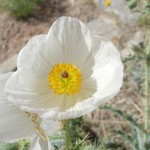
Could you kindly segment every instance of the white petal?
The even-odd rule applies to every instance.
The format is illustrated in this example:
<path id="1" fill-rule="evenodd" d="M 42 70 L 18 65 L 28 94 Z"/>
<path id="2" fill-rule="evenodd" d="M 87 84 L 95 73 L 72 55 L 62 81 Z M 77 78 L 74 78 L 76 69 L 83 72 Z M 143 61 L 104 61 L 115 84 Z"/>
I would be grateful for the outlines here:
<path id="1" fill-rule="evenodd" d="M 88 100 L 86 104 L 88 105 L 84 105 L 84 103 L 77 103 L 77 105 L 76 105 L 70 109 L 67 110 L 63 112 L 61 112 L 58 110 L 45 111 L 45 112 L 38 115 L 41 115 L 42 118 L 49 118 L 57 120 L 63 120 L 71 118 L 76 118 L 88 113 L 93 111 L 94 110 L 96 106 L 91 105 L 91 102 L 93 100 L 95 99 L 89 99 L 92 100 L 89 102 Z"/>
<path id="2" fill-rule="evenodd" d="M 33 37 L 27 44 L 25 47 L 23 47 L 19 54 L 17 62 L 17 68 L 23 67 L 24 65 L 29 64 L 32 62 L 32 59 L 34 55 L 36 52 L 37 51 L 40 49 L 44 42 L 46 38 L 46 34 L 41 34 L 43 35 L 38 35 Z"/>
<path id="3" fill-rule="evenodd" d="M 49 51 L 44 51 L 46 52 L 47 60 L 48 60 L 53 63 L 53 65 L 60 63 L 71 63 L 75 65 L 80 68 L 83 64 L 88 56 L 92 46 L 91 38 L 92 36 L 89 30 L 80 20 L 76 18 L 66 17 L 61 17 L 54 22 L 48 34 L 48 38 L 49 42 L 47 46 L 49 47 Z"/>
<path id="4" fill-rule="evenodd" d="M 118 93 L 122 85 L 123 79 L 123 65 L 121 61 L 120 55 L 118 51 L 112 42 L 104 41 L 103 41 L 99 50 L 96 54 L 95 57 L 95 64 L 94 69 L 93 67 L 94 72 L 92 77 L 96 80 L 97 84 L 97 93 L 95 93 L 95 96 L 100 98 L 98 99 L 102 99 L 109 96 L 115 94 L 113 93 Z"/>
<path id="5" fill-rule="evenodd" d="M 45 136 L 47 137 L 47 141 L 44 141 L 40 136 L 36 135 L 35 134 L 31 144 L 30 149 L 33 150 L 52 150 L 53 149 L 51 145 L 50 141 L 46 135 Z"/>
<path id="6" fill-rule="evenodd" d="M 16 72 L 10 77 L 6 83 L 5 91 L 8 93 L 8 99 L 22 109 L 26 111 L 28 111 L 38 113 L 39 111 L 43 111 L 43 109 L 48 109 L 57 107 L 62 103 L 63 99 L 64 98 L 58 95 L 55 95 L 49 88 L 48 91 L 43 91 L 43 89 L 35 90 L 29 88 L 23 84 L 22 83 L 20 80 L 18 73 L 20 71 Z M 27 108 L 30 107 L 29 109 Z M 25 77 L 27 77 L 26 75 Z M 33 107 L 33 111 L 32 109 Z"/>
<path id="7" fill-rule="evenodd" d="M 41 34 L 43 35 L 40 35 L 33 37 L 21 51 L 19 54 L 17 62 L 17 67 L 20 71 L 19 72 L 20 76 L 19 78 L 23 81 L 21 82 L 27 86 L 28 83 L 36 83 L 36 85 L 34 85 L 34 87 L 39 84 L 41 85 L 41 82 L 43 82 L 47 81 L 49 71 L 51 70 L 52 66 L 46 62 L 46 58 L 44 58 L 44 54 L 46 50 L 46 43 L 48 43 L 47 36 L 46 34 Z M 25 73 L 28 78 L 28 80 L 24 80 L 24 75 Z M 36 82 L 30 82 L 34 80 L 36 80 Z"/>
<path id="8" fill-rule="evenodd" d="M 4 92 L 4 87 L 5 83 L 11 74 L 12 73 L 8 73 L 0 76 L 0 119 L 0 142 L 14 142 L 19 140 L 23 138 L 31 137 L 33 135 L 34 131 L 34 126 L 30 120 L 29 120 L 24 112 L 12 105 L 13 104 L 8 103 L 8 101 Z"/>
<path id="9" fill-rule="evenodd" d="M 38 92 L 44 92 L 48 90 L 48 82 L 46 77 L 44 82 L 39 76 L 38 78 L 38 74 L 35 74 L 35 76 L 32 72 L 34 71 L 25 69 L 24 70 L 22 68 L 18 69 L 15 73 L 13 73 L 9 79 L 6 84 L 6 88 L 8 86 L 10 90 L 16 90 L 17 93 L 17 89 L 19 94 L 21 91 L 26 92 L 24 91 L 28 91 L 33 92 L 31 91 Z M 15 84 L 16 83 L 18 84 Z"/>

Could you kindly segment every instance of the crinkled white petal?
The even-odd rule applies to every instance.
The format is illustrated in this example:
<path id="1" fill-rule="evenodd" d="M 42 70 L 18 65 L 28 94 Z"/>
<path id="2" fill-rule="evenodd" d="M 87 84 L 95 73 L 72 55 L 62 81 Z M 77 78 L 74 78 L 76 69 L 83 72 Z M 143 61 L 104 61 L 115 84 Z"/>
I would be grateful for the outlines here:
<path id="1" fill-rule="evenodd" d="M 123 65 L 121 60 L 120 55 L 118 51 L 112 42 L 105 40 L 101 42 L 101 45 L 99 50 L 98 50 L 94 57 L 95 61 L 95 65 L 93 68 L 93 73 L 92 77 L 97 83 L 97 91 L 94 96 L 95 97 L 99 97 L 97 98 L 102 99 L 106 97 L 115 94 L 113 93 L 118 93 L 122 85 L 123 79 Z M 97 40 L 101 40 L 101 38 L 97 36 Z"/>
<path id="2" fill-rule="evenodd" d="M 18 73 L 20 71 L 16 72 L 8 79 L 5 90 L 8 94 L 8 96 L 7 96 L 9 100 L 10 101 L 14 103 L 19 107 L 26 111 L 30 111 L 30 109 L 24 109 L 26 108 L 22 106 L 37 108 L 38 111 L 41 108 L 45 109 L 58 107 L 63 101 L 63 97 L 58 95 L 56 95 L 51 91 L 49 89 L 46 91 L 42 91 L 42 89 L 32 90 L 26 87 L 20 80 Z M 14 83 L 17 83 L 16 86 L 12 86 L 16 84 Z M 36 113 L 38 113 L 35 111 L 31 111 Z"/>
<path id="3" fill-rule="evenodd" d="M 30 40 L 27 44 L 27 45 L 23 47 L 19 54 L 17 62 L 17 68 L 24 67 L 22 66 L 29 64 L 27 65 L 31 64 L 32 60 L 33 57 L 37 50 L 41 48 L 41 47 L 45 41 L 46 37 L 46 34 L 43 34 L 35 36 L 34 37 L 30 39 Z"/>
<path id="4" fill-rule="evenodd" d="M 80 68 L 83 64 L 88 56 L 89 56 L 89 52 L 91 51 L 92 43 L 92 36 L 89 30 L 80 20 L 76 18 L 66 17 L 61 17 L 54 22 L 48 34 L 48 38 L 49 42 L 47 46 L 52 49 L 48 51 L 44 51 L 46 52 L 47 60 L 50 60 L 53 64 L 54 65 L 60 63 L 71 63 L 75 65 Z M 75 56 L 79 56 L 77 60 Z M 49 57 L 53 59 L 52 60 L 50 59 L 49 58 Z"/>
<path id="5" fill-rule="evenodd" d="M 30 147 L 30 150 L 54 150 L 51 145 L 50 140 L 49 140 L 47 135 L 45 135 L 47 139 L 47 141 L 44 141 L 40 136 L 35 134 Z"/>
<path id="6" fill-rule="evenodd" d="M 24 70 L 21 68 L 19 69 L 11 75 L 11 76 L 8 80 L 6 84 L 6 88 L 9 87 L 9 90 L 13 92 L 14 91 L 16 92 L 13 94 L 22 94 L 27 92 L 31 92 L 32 94 L 32 92 L 37 93 L 48 92 L 48 82 L 46 77 L 45 81 L 46 80 L 44 83 L 42 79 L 38 78 L 37 79 L 38 74 L 32 74 L 34 73 L 31 73 L 35 71 Z M 20 75 L 21 73 L 22 77 L 21 79 Z M 18 82 L 17 83 L 17 84 L 14 83 Z M 25 71 L 27 72 L 24 72 Z"/>
<path id="7" fill-rule="evenodd" d="M 29 65 L 21 65 L 18 71 L 10 77 L 6 84 L 6 92 L 9 94 L 8 99 L 13 102 L 19 107 L 24 110 L 34 112 L 38 114 L 43 118 L 49 117 L 55 119 L 60 119 L 73 118 L 78 117 L 93 110 L 100 104 L 109 100 L 116 95 L 119 91 L 122 85 L 123 75 L 123 67 L 118 50 L 114 46 L 112 43 L 102 38 L 97 36 L 93 36 L 84 24 L 75 18 L 66 17 L 62 17 L 55 22 L 52 26 L 46 38 L 42 44 L 38 48 L 33 55 Z M 48 74 L 52 67 L 59 63 L 71 63 L 77 66 L 81 70 L 82 78 L 82 85 L 79 93 L 71 96 L 59 95 L 54 94 L 52 89 L 48 89 Z M 14 86 L 15 82 L 18 85 Z M 22 59 L 24 54 L 22 52 Z"/>
<path id="8" fill-rule="evenodd" d="M 4 87 L 5 83 L 12 73 L 7 73 L 0 76 L 0 142 L 14 142 L 24 138 L 28 138 L 32 136 L 35 130 L 34 131 L 34 126 L 32 122 L 28 119 L 25 113 L 8 102 L 7 98 L 4 92 Z"/>

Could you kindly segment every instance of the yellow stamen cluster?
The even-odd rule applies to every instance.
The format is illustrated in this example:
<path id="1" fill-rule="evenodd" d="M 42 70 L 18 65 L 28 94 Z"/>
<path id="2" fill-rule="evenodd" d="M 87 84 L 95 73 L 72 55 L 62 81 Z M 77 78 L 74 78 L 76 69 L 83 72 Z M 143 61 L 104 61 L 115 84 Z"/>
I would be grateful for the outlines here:
<path id="1" fill-rule="evenodd" d="M 106 0 L 105 3 L 106 6 L 110 6 L 111 4 L 111 0 Z"/>
<path id="2" fill-rule="evenodd" d="M 63 64 L 58 64 L 53 67 L 49 74 L 48 79 L 49 84 L 49 88 L 53 89 L 55 94 L 64 94 L 68 95 L 75 94 L 79 92 L 82 80 L 81 72 L 80 71 L 76 66 L 72 64 L 68 64 L 62 63 Z"/>

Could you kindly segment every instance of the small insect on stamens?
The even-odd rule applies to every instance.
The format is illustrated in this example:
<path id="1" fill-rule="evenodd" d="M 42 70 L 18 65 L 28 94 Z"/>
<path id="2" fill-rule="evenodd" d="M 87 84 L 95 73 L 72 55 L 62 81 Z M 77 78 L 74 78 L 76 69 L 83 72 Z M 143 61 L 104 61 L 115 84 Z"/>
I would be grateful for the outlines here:
<path id="1" fill-rule="evenodd" d="M 63 78 L 66 78 L 70 75 L 66 72 L 68 71 L 65 71 L 61 74 Z"/>

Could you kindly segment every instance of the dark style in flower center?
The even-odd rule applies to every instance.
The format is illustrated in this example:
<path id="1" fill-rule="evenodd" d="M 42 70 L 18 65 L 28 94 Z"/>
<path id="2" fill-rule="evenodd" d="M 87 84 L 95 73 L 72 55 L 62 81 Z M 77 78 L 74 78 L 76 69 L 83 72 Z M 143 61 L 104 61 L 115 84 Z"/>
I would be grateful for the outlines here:
<path id="1" fill-rule="evenodd" d="M 70 75 L 66 72 L 68 71 L 65 71 L 61 74 L 63 78 L 66 78 Z"/>

